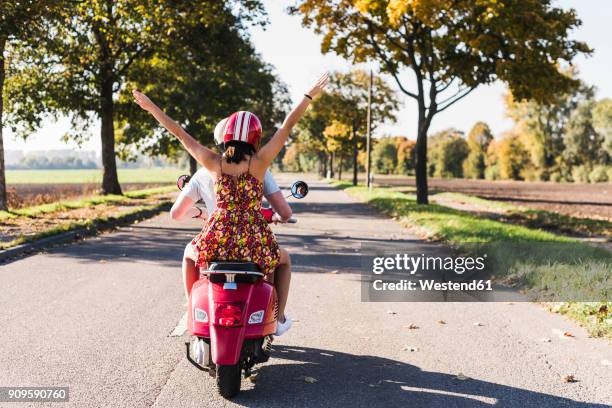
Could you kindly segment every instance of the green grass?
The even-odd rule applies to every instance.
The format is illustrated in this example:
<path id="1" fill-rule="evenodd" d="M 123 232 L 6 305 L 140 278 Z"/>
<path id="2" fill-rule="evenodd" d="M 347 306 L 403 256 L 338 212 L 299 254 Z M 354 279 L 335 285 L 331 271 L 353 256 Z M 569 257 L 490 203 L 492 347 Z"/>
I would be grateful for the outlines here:
<path id="1" fill-rule="evenodd" d="M 609 299 L 612 286 L 612 256 L 609 251 L 545 231 L 478 217 L 468 212 L 457 210 L 437 204 L 417 205 L 414 196 L 385 188 L 368 189 L 362 186 L 354 187 L 347 183 L 334 183 L 339 187 L 356 196 L 381 212 L 397 219 L 404 225 L 423 234 L 430 239 L 446 242 L 467 250 L 487 253 L 490 259 L 495 260 L 495 279 L 523 290 L 531 299 L 539 301 L 554 301 L 558 299 L 599 299 L 603 301 L 591 303 L 592 307 L 585 307 L 585 302 L 560 302 L 559 312 L 571 316 L 580 322 L 594 335 L 612 337 L 612 308 L 604 301 Z M 604 317 L 593 318 L 592 308 L 605 308 Z M 464 198 L 474 203 L 483 204 L 478 197 Z"/>
<path id="2" fill-rule="evenodd" d="M 439 198 L 445 199 L 477 205 L 487 207 L 493 210 L 510 211 L 521 211 L 525 208 L 511 204 L 493 200 L 489 200 L 478 197 L 460 193 L 447 192 L 443 192 L 432 195 L 432 200 Z"/>
<path id="3" fill-rule="evenodd" d="M 62 201 L 14 210 L 8 212 L 4 211 L 0 211 L 0 221 L 11 218 L 20 217 L 34 217 L 46 214 L 75 209 L 90 207 L 103 204 L 118 204 L 128 202 L 132 199 L 142 199 L 153 195 L 169 193 L 177 189 L 173 186 L 161 187 L 131 191 L 122 196 L 120 195 L 98 195 L 83 199 Z"/>
<path id="4" fill-rule="evenodd" d="M 578 234 L 588 236 L 595 236 L 612 237 L 612 222 L 587 218 L 581 218 L 544 210 L 537 210 L 498 201 L 485 199 L 460 193 L 454 193 L 447 192 L 436 194 L 432 196 L 432 200 L 439 198 L 452 200 L 458 202 L 463 202 L 480 206 L 493 211 L 499 211 L 504 212 L 503 221 L 518 224 L 531 228 L 542 229 L 568 234 Z"/>
<path id="5" fill-rule="evenodd" d="M 88 183 L 99 184 L 102 180 L 102 169 L 84 169 L 80 170 L 6 170 L 7 184 L 79 184 Z M 173 168 L 141 168 L 137 169 L 118 169 L 118 175 L 120 183 L 147 183 L 145 184 L 158 183 L 162 184 L 169 183 L 175 183 L 178 176 L 187 172 L 186 170 Z"/>
<path id="6" fill-rule="evenodd" d="M 123 222 L 139 214 L 152 211 L 155 212 L 162 210 L 168 205 L 169 201 L 166 200 L 153 205 L 134 207 L 116 216 L 102 216 L 86 220 L 81 220 L 53 227 L 49 229 L 26 237 L 22 236 L 9 242 L 0 243 L 0 250 L 5 249 L 29 242 L 70 231 L 77 229 L 87 229 L 103 227 L 105 223 L 112 222 Z"/>

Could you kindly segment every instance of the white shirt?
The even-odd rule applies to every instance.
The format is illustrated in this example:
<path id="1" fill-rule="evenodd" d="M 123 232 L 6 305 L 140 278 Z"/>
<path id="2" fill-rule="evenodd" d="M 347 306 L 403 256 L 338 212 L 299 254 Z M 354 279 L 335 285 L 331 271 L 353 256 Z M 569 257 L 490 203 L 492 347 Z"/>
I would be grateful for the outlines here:
<path id="1" fill-rule="evenodd" d="M 214 183 L 213 179 L 205 168 L 201 168 L 192 176 L 190 180 L 180 193 L 179 198 L 188 197 L 195 202 L 201 200 L 204 202 L 209 218 L 216 207 L 216 201 L 214 189 Z M 263 182 L 263 193 L 266 197 L 280 190 L 270 171 L 266 169 Z"/>

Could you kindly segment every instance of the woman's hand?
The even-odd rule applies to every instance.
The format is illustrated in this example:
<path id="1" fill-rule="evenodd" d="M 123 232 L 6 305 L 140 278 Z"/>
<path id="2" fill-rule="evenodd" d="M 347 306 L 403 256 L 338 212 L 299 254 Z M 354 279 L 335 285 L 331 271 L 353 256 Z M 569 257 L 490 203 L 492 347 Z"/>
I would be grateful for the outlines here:
<path id="1" fill-rule="evenodd" d="M 327 84 L 329 79 L 329 73 L 324 73 L 318 80 L 312 88 L 308 91 L 308 95 L 314 98 L 316 96 L 322 92 L 324 88 Z"/>
<path id="2" fill-rule="evenodd" d="M 155 108 L 157 107 L 145 94 L 137 90 L 133 90 L 132 93 L 134 97 L 136 103 L 143 109 L 149 112 L 150 112 Z"/>

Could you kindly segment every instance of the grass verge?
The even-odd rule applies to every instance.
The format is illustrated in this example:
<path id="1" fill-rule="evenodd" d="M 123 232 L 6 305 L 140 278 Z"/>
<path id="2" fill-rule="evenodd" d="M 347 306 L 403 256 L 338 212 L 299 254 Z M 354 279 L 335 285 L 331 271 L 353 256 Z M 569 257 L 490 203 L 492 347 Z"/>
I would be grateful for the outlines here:
<path id="1" fill-rule="evenodd" d="M 134 207 L 129 210 L 113 216 L 101 216 L 93 219 L 83 220 L 73 222 L 56 226 L 44 231 L 32 235 L 22 236 L 14 240 L 0 244 L 0 250 L 7 249 L 12 247 L 44 238 L 75 230 L 80 229 L 84 229 L 86 234 L 90 235 L 112 225 L 120 224 L 131 220 L 145 214 L 152 215 L 167 208 L 171 201 L 164 201 L 158 204 Z"/>
<path id="2" fill-rule="evenodd" d="M 46 214 L 75 209 L 91 207 L 102 204 L 119 204 L 128 202 L 134 199 L 143 199 L 155 195 L 169 193 L 176 190 L 176 186 L 165 186 L 162 187 L 131 191 L 121 195 L 97 195 L 92 197 L 75 200 L 58 201 L 54 203 L 46 204 L 9 211 L 0 211 L 0 221 L 11 218 L 22 217 L 35 217 Z"/>
<path id="3" fill-rule="evenodd" d="M 365 187 L 335 182 L 336 186 L 348 192 L 383 213 L 389 215 L 426 238 L 472 248 L 476 245 L 485 245 L 487 253 L 493 252 L 493 258 L 502 260 L 506 263 L 494 271 L 502 273 L 497 278 L 525 292 L 538 301 L 550 301 L 552 294 L 567 299 L 609 299 L 609 292 L 612 285 L 612 266 L 610 251 L 594 247 L 569 238 L 553 234 L 549 232 L 478 217 L 468 212 L 454 209 L 437 204 L 417 205 L 414 196 L 386 188 L 376 188 L 369 190 Z M 612 302 L 561 302 L 549 303 L 551 310 L 567 315 L 577 320 L 594 336 L 612 338 Z"/>
<path id="4" fill-rule="evenodd" d="M 550 211 L 533 209 L 493 200 L 486 199 L 460 193 L 443 192 L 433 195 L 432 199 L 450 200 L 455 202 L 472 204 L 486 211 L 491 211 L 495 213 L 502 214 L 497 218 L 501 221 L 525 226 L 531 228 L 535 228 L 564 234 L 585 236 L 590 237 L 595 236 L 612 238 L 612 222 L 605 220 L 601 220 L 571 216 Z"/>
<path id="5" fill-rule="evenodd" d="M 155 213 L 162 209 L 170 204 L 170 199 L 167 195 L 175 190 L 174 185 L 131 191 L 123 195 L 94 196 L 77 200 L 70 200 L 20 209 L 9 212 L 0 212 L 0 221 L 13 232 L 7 232 L 6 241 L 0 243 L 0 249 L 5 249 L 51 236 L 78 229 L 92 230 L 102 225 L 120 223 L 142 214 Z"/>

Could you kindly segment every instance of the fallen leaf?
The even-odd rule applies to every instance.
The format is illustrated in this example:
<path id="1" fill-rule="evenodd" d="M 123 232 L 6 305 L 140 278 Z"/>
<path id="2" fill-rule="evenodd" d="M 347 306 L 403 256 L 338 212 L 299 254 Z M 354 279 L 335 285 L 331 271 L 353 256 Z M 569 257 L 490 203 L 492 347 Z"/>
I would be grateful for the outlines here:
<path id="1" fill-rule="evenodd" d="M 398 313 L 394 311 L 387 311 L 387 314 L 394 315 L 395 315 Z"/>
<path id="2" fill-rule="evenodd" d="M 563 376 L 563 381 L 567 383 L 571 383 L 578 382 L 573 375 L 568 375 L 564 377 Z"/>
<path id="3" fill-rule="evenodd" d="M 565 332 L 562 334 L 566 337 L 576 337 L 571 333 L 569 332 Z"/>
<path id="4" fill-rule="evenodd" d="M 555 334 L 561 339 L 566 340 L 570 340 L 568 339 L 574 336 L 567 336 L 566 333 L 570 334 L 572 333 L 562 331 L 562 330 L 557 329 L 553 328 L 551 331 Z"/>
<path id="5" fill-rule="evenodd" d="M 540 341 L 543 342 L 551 342 L 551 339 L 547 338 L 541 338 Z"/>
<path id="6" fill-rule="evenodd" d="M 306 376 L 302 379 L 304 379 L 304 382 L 312 384 L 317 382 L 318 380 L 312 377 Z"/>
<path id="7" fill-rule="evenodd" d="M 408 325 L 404 325 L 403 328 L 412 329 L 419 329 L 419 327 L 415 324 L 410 324 Z"/>
<path id="8" fill-rule="evenodd" d="M 409 351 L 414 352 L 418 351 L 418 348 L 413 346 L 407 346 L 403 348 L 403 351 Z"/>
<path id="9" fill-rule="evenodd" d="M 483 326 L 485 325 L 479 322 L 475 322 L 474 324 L 473 322 L 473 325 L 479 327 Z"/>
<path id="10" fill-rule="evenodd" d="M 248 377 L 248 381 L 252 383 L 255 383 L 257 380 L 257 374 L 252 374 Z"/>
<path id="11" fill-rule="evenodd" d="M 455 379 L 463 381 L 468 380 L 471 378 L 467 376 L 460 372 L 455 378 Z"/>
<path id="12" fill-rule="evenodd" d="M 443 325 L 447 323 L 443 320 L 439 320 L 436 322 Z"/>

